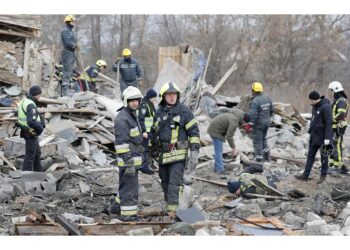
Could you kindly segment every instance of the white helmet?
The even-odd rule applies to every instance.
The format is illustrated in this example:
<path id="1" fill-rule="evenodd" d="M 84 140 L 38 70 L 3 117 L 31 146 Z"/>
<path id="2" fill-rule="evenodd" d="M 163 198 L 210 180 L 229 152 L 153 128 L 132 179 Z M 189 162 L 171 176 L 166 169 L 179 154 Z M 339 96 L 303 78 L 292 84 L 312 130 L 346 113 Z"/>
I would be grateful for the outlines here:
<path id="1" fill-rule="evenodd" d="M 334 81 L 330 83 L 328 87 L 328 89 L 330 89 L 335 93 L 339 92 L 344 90 L 341 83 L 337 81 Z"/>
<path id="2" fill-rule="evenodd" d="M 141 98 L 143 97 L 140 90 L 138 88 L 131 86 L 129 86 L 123 91 L 122 98 L 124 106 L 127 107 L 128 100 L 136 99 L 140 99 L 140 103 L 141 102 Z"/>

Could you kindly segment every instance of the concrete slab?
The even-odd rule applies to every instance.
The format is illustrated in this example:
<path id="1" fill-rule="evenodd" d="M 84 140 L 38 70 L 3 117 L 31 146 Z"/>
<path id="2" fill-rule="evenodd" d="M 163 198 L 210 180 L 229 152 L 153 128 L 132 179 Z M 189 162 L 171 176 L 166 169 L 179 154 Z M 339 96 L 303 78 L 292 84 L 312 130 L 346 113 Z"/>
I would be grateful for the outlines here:
<path id="1" fill-rule="evenodd" d="M 189 224 L 194 223 L 200 221 L 204 221 L 205 219 L 205 218 L 200 211 L 193 207 L 191 207 L 191 208 L 183 210 L 177 211 L 176 216 L 182 221 Z"/>

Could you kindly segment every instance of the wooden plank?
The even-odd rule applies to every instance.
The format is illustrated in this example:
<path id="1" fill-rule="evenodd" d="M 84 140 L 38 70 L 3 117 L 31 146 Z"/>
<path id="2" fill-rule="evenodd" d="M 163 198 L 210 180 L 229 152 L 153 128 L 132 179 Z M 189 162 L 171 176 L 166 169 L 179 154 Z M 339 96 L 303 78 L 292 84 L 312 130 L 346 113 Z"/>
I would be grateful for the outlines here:
<path id="1" fill-rule="evenodd" d="M 206 182 L 220 186 L 225 187 L 227 187 L 227 183 L 221 182 L 210 180 L 203 178 L 194 176 L 190 176 L 190 178 L 197 180 L 203 181 Z"/>
<path id="2" fill-rule="evenodd" d="M 51 135 L 45 138 L 39 142 L 39 146 L 42 147 L 53 140 L 53 138 L 54 140 L 56 136 L 55 135 Z"/>
<path id="3" fill-rule="evenodd" d="M 0 154 L 0 158 L 5 162 L 7 163 L 7 164 L 12 170 L 17 171 L 16 167 L 9 161 L 8 161 L 6 157 Z"/>
<path id="4" fill-rule="evenodd" d="M 140 223 L 134 222 L 132 223 L 119 223 L 115 224 L 95 225 L 81 225 L 81 226 L 85 231 L 87 235 L 125 235 L 127 231 L 148 227 L 152 227 L 154 234 L 158 234 L 159 233 L 165 228 L 169 227 L 172 223 L 167 223 L 163 222 L 157 223 L 148 222 Z"/>
<path id="5" fill-rule="evenodd" d="M 56 216 L 56 220 L 63 228 L 69 232 L 69 235 L 85 235 L 85 231 L 78 227 L 78 225 L 68 220 L 64 217 L 60 215 L 61 216 Z"/>
<path id="6" fill-rule="evenodd" d="M 28 63 L 30 55 L 30 43 L 29 38 L 26 38 L 25 43 L 24 51 L 23 68 L 23 72 L 22 83 L 21 85 L 22 89 L 29 91 L 28 81 L 29 79 L 28 75 L 29 73 L 29 65 Z"/>
<path id="7" fill-rule="evenodd" d="M 15 224 L 15 231 L 16 235 L 35 235 L 39 236 L 41 235 L 45 236 L 56 235 L 68 235 L 68 232 L 62 227 L 49 224 L 17 224 L 19 223 Z"/>
<path id="8" fill-rule="evenodd" d="M 92 133 L 98 140 L 99 141 L 103 144 L 107 144 L 111 143 L 111 140 L 107 138 L 102 135 L 101 135 L 97 132 L 92 132 Z"/>
<path id="9" fill-rule="evenodd" d="M 11 72 L 8 72 L 10 71 L 4 69 L 0 69 L 0 81 L 5 82 L 12 85 L 17 84 L 15 85 L 20 85 L 22 78 L 20 77 L 16 77 L 18 76 Z"/>
<path id="10" fill-rule="evenodd" d="M 274 226 L 278 228 L 283 229 L 282 231 L 286 234 L 290 236 L 294 235 L 298 235 L 290 229 L 284 226 L 282 222 L 277 218 L 275 217 L 270 217 L 272 218 L 268 218 L 269 222 L 274 225 Z"/>
<path id="11" fill-rule="evenodd" d="M 95 126 L 105 118 L 105 116 L 103 116 L 99 118 L 93 123 L 89 126 L 88 127 L 87 129 L 90 129 L 94 127 Z"/>
<path id="12" fill-rule="evenodd" d="M 8 15 L 4 15 L 3 13 L 0 17 L 0 23 L 5 23 L 15 25 L 19 27 L 23 27 L 28 28 L 40 30 L 41 28 L 41 19 L 40 15 L 30 15 L 20 14 L 12 15 L 14 14 Z"/>
<path id="13" fill-rule="evenodd" d="M 231 67 L 226 73 L 219 81 L 211 92 L 211 94 L 215 95 L 217 92 L 225 82 L 228 78 L 237 68 L 237 64 L 235 62 Z"/>

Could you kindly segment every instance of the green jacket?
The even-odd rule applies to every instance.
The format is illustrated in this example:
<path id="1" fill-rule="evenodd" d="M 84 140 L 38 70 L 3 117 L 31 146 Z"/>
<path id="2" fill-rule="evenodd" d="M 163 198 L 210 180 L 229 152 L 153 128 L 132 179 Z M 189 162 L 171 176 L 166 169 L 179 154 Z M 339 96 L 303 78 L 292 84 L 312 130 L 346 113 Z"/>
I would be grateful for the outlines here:
<path id="1" fill-rule="evenodd" d="M 244 112 L 238 109 L 233 109 L 233 111 L 231 112 L 220 114 L 213 119 L 212 120 L 209 125 L 207 132 L 211 137 L 219 139 L 225 141 L 226 138 L 231 148 L 234 149 L 235 145 L 233 137 L 235 132 L 237 128 L 239 128 L 242 123 L 244 114 Z"/>

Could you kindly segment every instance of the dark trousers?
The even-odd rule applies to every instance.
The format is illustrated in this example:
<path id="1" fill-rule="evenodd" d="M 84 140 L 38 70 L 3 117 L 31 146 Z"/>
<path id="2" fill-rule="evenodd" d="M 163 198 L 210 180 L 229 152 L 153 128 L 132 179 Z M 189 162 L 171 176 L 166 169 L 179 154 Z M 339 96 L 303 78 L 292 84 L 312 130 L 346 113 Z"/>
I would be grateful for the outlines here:
<path id="1" fill-rule="evenodd" d="M 149 152 L 148 148 L 149 140 L 149 136 L 146 140 L 144 137 L 142 145 L 144 149 L 143 156 L 143 161 L 142 165 L 140 169 L 145 169 L 150 168 L 153 166 L 149 166 L 148 161 L 148 156 Z"/>
<path id="2" fill-rule="evenodd" d="M 63 72 L 62 79 L 63 85 L 71 83 L 70 82 L 73 71 L 73 68 L 75 60 L 75 56 L 74 52 L 73 52 L 63 49 L 61 57 L 62 64 L 63 68 Z"/>
<path id="3" fill-rule="evenodd" d="M 128 211 L 132 213 L 129 215 L 136 215 L 137 211 L 138 199 L 138 171 L 137 169 L 134 175 L 126 175 L 125 172 L 125 168 L 119 168 L 119 193 L 121 212 L 122 214 Z"/>
<path id="4" fill-rule="evenodd" d="M 320 149 L 321 145 L 313 145 L 309 144 L 307 159 L 307 160 L 304 172 L 304 176 L 308 177 L 310 175 L 313 165 L 317 151 Z M 328 171 L 328 157 L 321 154 L 321 164 L 322 162 L 321 171 L 321 176 L 326 176 Z"/>
<path id="5" fill-rule="evenodd" d="M 138 88 L 139 88 L 137 80 L 129 82 L 122 80 L 120 82 L 120 88 L 121 94 L 122 96 L 123 92 L 127 87 L 132 86 Z"/>
<path id="6" fill-rule="evenodd" d="M 266 136 L 267 136 L 268 126 L 266 125 L 267 126 L 262 126 L 254 127 L 253 130 L 253 140 L 254 154 L 255 156 L 264 157 L 264 150 L 265 152 L 268 148 Z"/>
<path id="7" fill-rule="evenodd" d="M 330 157 L 330 164 L 334 166 L 335 167 L 341 167 L 343 164 L 343 153 L 342 155 L 343 149 L 342 145 L 343 143 L 343 136 L 345 132 L 346 128 L 347 127 L 345 127 L 341 128 L 333 129 L 333 145 L 334 149 L 332 154 Z"/>
<path id="8" fill-rule="evenodd" d="M 41 152 L 37 136 L 24 135 L 25 143 L 25 154 L 22 171 L 31 171 L 42 172 L 42 168 L 40 158 Z"/>
<path id="9" fill-rule="evenodd" d="M 160 165 L 159 170 L 159 175 L 161 180 L 161 184 L 164 194 L 165 201 L 169 204 L 174 205 L 178 205 L 179 201 L 179 195 L 180 189 L 183 184 L 183 178 L 185 166 L 185 161 L 179 161 L 181 162 L 169 163 L 171 164 Z"/>

